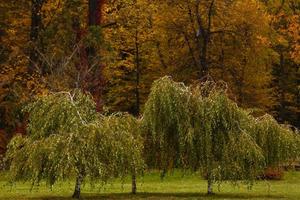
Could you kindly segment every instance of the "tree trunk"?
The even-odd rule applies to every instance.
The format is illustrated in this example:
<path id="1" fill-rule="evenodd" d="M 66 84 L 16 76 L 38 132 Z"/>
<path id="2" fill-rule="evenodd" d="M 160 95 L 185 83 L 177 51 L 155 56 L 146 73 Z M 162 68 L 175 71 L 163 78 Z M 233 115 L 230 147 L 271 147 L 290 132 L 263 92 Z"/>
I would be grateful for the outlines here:
<path id="1" fill-rule="evenodd" d="M 213 191 L 213 176 L 211 171 L 209 168 L 207 176 L 207 184 L 208 182 L 207 187 L 207 194 L 209 195 L 213 195 L 214 194 Z"/>
<path id="2" fill-rule="evenodd" d="M 30 43 L 29 63 L 28 70 L 31 75 L 37 68 L 39 55 L 38 54 L 37 48 L 39 36 L 39 34 L 42 28 L 42 19 L 41 15 L 42 7 L 44 3 L 44 0 L 31 0 L 31 22 L 30 39 L 31 45 Z"/>
<path id="3" fill-rule="evenodd" d="M 81 185 L 83 180 L 83 176 L 80 174 L 79 174 L 76 179 L 76 182 L 74 192 L 72 196 L 72 198 L 78 199 L 80 198 L 81 190 Z"/>
<path id="4" fill-rule="evenodd" d="M 105 0 L 89 0 L 89 13 L 88 20 L 89 26 L 98 25 L 100 25 L 102 22 L 102 18 L 103 6 L 105 2 Z"/>
<path id="5" fill-rule="evenodd" d="M 200 13 L 200 6 L 201 0 L 196 0 L 196 16 L 199 29 L 198 31 L 197 38 L 200 41 L 202 41 L 202 46 L 201 51 L 199 56 L 200 58 L 200 62 L 201 70 L 200 68 L 199 78 L 201 79 L 206 76 L 208 75 L 209 68 L 208 53 L 209 44 L 211 36 L 211 29 L 212 23 L 213 11 L 215 0 L 212 0 L 209 7 L 207 17 L 207 27 L 204 25 L 202 17 Z"/>
<path id="6" fill-rule="evenodd" d="M 135 90 L 136 100 L 136 104 L 134 112 L 134 115 L 138 117 L 140 113 L 140 93 L 139 89 L 140 79 L 140 63 L 139 46 L 139 39 L 138 30 L 136 26 L 135 39 L 135 56 L 136 74 L 136 85 Z M 132 194 L 136 194 L 137 189 L 136 182 L 136 173 L 133 169 L 132 176 Z"/>
<path id="7" fill-rule="evenodd" d="M 136 194 L 137 190 L 136 181 L 136 176 L 135 172 L 133 172 L 132 177 L 132 194 Z"/>
<path id="8" fill-rule="evenodd" d="M 85 80 L 88 84 L 87 88 L 83 90 L 88 90 L 92 95 L 93 96 L 96 103 L 96 108 L 99 113 L 103 110 L 103 103 L 102 96 L 103 98 L 104 78 L 103 73 L 104 65 L 98 63 L 99 59 L 95 58 L 97 57 L 97 50 L 95 46 L 92 45 L 87 47 L 88 66 L 90 73 L 89 71 L 88 77 L 85 78 L 88 80 Z M 102 22 L 103 6 L 105 2 L 105 0 L 89 0 L 88 3 L 88 25 L 89 27 L 96 26 L 100 26 Z"/>
<path id="9" fill-rule="evenodd" d="M 209 36 L 202 36 L 204 37 L 203 40 L 201 55 L 200 63 L 202 68 L 202 71 L 200 73 L 200 77 L 199 77 L 200 79 L 208 75 L 208 70 L 207 53 L 207 49 L 208 43 L 209 41 L 207 37 Z"/>
<path id="10" fill-rule="evenodd" d="M 136 71 L 136 86 L 135 90 L 136 96 L 136 102 L 135 115 L 138 116 L 139 116 L 140 110 L 140 93 L 139 89 L 140 81 L 140 61 L 139 44 L 139 39 L 138 30 L 136 27 L 135 42 L 135 53 Z"/>

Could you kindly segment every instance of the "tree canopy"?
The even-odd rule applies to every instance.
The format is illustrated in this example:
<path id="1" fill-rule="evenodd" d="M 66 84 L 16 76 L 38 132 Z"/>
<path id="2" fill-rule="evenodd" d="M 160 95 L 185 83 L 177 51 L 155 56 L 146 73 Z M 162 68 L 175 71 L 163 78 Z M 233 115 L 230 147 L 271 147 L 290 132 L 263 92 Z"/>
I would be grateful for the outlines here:
<path id="1" fill-rule="evenodd" d="M 8 146 L 7 159 L 10 164 L 10 173 L 12 182 L 22 180 L 31 181 L 33 185 L 39 184 L 40 180 L 46 180 L 49 186 L 60 180 L 77 176 L 77 182 L 74 194 L 77 198 L 80 194 L 80 185 L 84 178 L 88 178 L 93 182 L 98 180 L 104 182 L 113 177 L 119 176 L 123 177 L 128 174 L 134 172 L 138 173 L 143 167 L 143 160 L 141 157 L 142 145 L 140 136 L 137 131 L 138 121 L 133 117 L 126 114 L 118 114 L 107 116 L 97 114 L 95 104 L 90 95 L 84 94 L 78 91 L 70 93 L 60 93 L 38 98 L 34 103 L 28 105 L 24 111 L 29 113 L 28 135 L 26 137 L 20 136 L 14 137 Z"/>
<path id="2" fill-rule="evenodd" d="M 244 180 L 251 184 L 262 173 L 266 166 L 275 165 L 277 166 L 293 160 L 299 158 L 299 136 L 287 127 L 279 125 L 272 117 L 267 115 L 260 118 L 255 118 L 247 111 L 237 106 L 238 105 L 227 97 L 225 84 L 210 82 L 208 81 L 199 85 L 188 87 L 181 83 L 176 83 L 169 77 L 165 77 L 156 81 L 153 86 L 148 100 L 145 106 L 145 112 L 143 118 L 147 141 L 149 146 L 144 148 L 154 149 L 152 152 L 152 158 L 158 159 L 150 164 L 157 165 L 164 171 L 170 169 L 178 167 L 194 171 L 201 170 L 207 175 L 208 181 L 208 193 L 212 193 L 212 183 L 231 180 L 232 181 Z"/>

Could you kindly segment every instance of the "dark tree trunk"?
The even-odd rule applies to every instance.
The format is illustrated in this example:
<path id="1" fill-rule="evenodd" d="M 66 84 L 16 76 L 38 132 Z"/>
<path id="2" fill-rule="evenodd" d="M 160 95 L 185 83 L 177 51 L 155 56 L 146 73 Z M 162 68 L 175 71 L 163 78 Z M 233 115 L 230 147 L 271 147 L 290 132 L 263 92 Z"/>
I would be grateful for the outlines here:
<path id="1" fill-rule="evenodd" d="M 136 194 L 137 193 L 136 178 L 136 174 L 134 171 L 132 174 L 132 194 Z"/>
<path id="2" fill-rule="evenodd" d="M 87 49 L 88 64 L 90 73 L 89 74 L 86 81 L 89 83 L 87 90 L 92 94 L 96 103 L 97 111 L 102 111 L 103 104 L 102 95 L 103 97 L 104 82 L 103 71 L 104 65 L 97 63 L 98 59 L 97 58 L 97 51 L 95 46 L 88 46 Z M 103 6 L 105 2 L 105 0 L 89 0 L 88 4 L 89 8 L 88 19 L 88 23 L 89 27 L 96 26 L 100 26 L 102 23 L 102 18 Z"/>
<path id="3" fill-rule="evenodd" d="M 78 62 L 76 59 L 76 63 L 75 63 L 78 74 L 76 82 L 76 88 L 81 88 L 83 91 L 85 87 L 86 89 L 87 87 L 85 81 L 88 69 L 88 63 L 87 52 L 85 46 L 82 42 L 82 40 L 85 36 L 86 35 L 86 31 L 85 30 L 81 28 L 80 20 L 79 17 L 74 17 L 72 20 L 72 28 L 76 36 L 75 39 L 75 45 L 78 45 L 77 55 L 79 59 Z"/>
<path id="4" fill-rule="evenodd" d="M 31 21 L 30 40 L 30 51 L 29 56 L 30 60 L 29 61 L 28 72 L 31 74 L 38 69 L 38 62 L 39 58 L 38 51 L 37 52 L 38 45 L 39 35 L 42 28 L 42 19 L 41 15 L 42 7 L 44 3 L 44 0 L 31 0 Z"/>
<path id="5" fill-rule="evenodd" d="M 140 112 L 140 93 L 139 89 L 140 79 L 140 60 L 139 43 L 139 39 L 138 30 L 136 26 L 135 39 L 135 58 L 136 76 L 135 94 L 136 100 L 135 104 L 136 103 L 134 111 L 134 115 L 137 117 L 139 116 Z M 137 189 L 136 178 L 136 173 L 134 170 L 132 173 L 132 194 L 136 194 Z"/>
<path id="6" fill-rule="evenodd" d="M 209 70 L 208 53 L 209 45 L 211 37 L 212 32 L 211 31 L 212 23 L 213 11 L 215 0 L 211 0 L 209 4 L 209 7 L 207 15 L 207 26 L 205 25 L 204 20 L 200 13 L 200 6 L 201 0 L 196 0 L 196 16 L 199 29 L 197 35 L 198 46 L 201 46 L 201 49 L 199 57 L 200 59 L 200 64 L 201 68 L 199 74 L 199 78 L 201 79 L 206 76 L 208 75 Z"/>
<path id="7" fill-rule="evenodd" d="M 72 196 L 72 198 L 78 199 L 80 198 L 81 190 L 81 185 L 83 180 L 83 176 L 80 174 L 79 174 L 76 179 L 76 182 L 74 192 Z"/>
<path id="8" fill-rule="evenodd" d="M 204 77 L 208 75 L 208 70 L 207 53 L 207 49 L 208 43 L 209 41 L 208 36 L 203 36 L 203 42 L 202 46 L 201 57 L 200 61 L 202 70 L 200 74 L 200 78 Z"/>
<path id="9" fill-rule="evenodd" d="M 105 0 L 89 0 L 89 11 L 88 22 L 89 26 L 98 25 L 100 25 L 102 22 L 102 12 L 103 6 L 105 2 Z"/>
<path id="10" fill-rule="evenodd" d="M 140 79 L 140 60 L 139 43 L 139 38 L 138 31 L 136 28 L 135 43 L 135 53 L 136 71 L 136 86 L 135 90 L 136 96 L 136 104 L 135 115 L 138 116 L 140 112 L 140 93 L 139 89 Z"/>
<path id="11" fill-rule="evenodd" d="M 167 65 L 164 59 L 163 53 L 161 51 L 160 46 L 160 42 L 158 41 L 156 41 L 156 46 L 157 52 L 160 62 L 162 66 L 162 67 L 166 69 L 167 67 Z"/>

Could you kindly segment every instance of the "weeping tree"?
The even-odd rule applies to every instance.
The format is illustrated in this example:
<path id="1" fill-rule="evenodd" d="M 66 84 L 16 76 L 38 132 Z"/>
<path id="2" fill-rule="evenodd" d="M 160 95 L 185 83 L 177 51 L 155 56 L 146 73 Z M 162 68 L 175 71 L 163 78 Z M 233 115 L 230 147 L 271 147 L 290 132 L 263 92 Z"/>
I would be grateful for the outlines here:
<path id="1" fill-rule="evenodd" d="M 233 181 L 243 180 L 250 184 L 255 180 L 257 175 L 263 170 L 264 164 L 264 159 L 260 148 L 255 142 L 249 133 L 242 126 L 249 115 L 240 108 L 226 96 L 226 90 L 225 90 L 209 82 L 191 89 L 192 96 L 190 106 L 191 118 L 189 123 L 191 131 L 187 149 L 191 152 L 187 162 L 195 169 L 201 169 L 205 171 L 208 182 L 208 194 L 213 193 L 212 182 Z"/>
<path id="2" fill-rule="evenodd" d="M 268 165 L 282 163 L 297 156 L 295 150 L 300 147 L 298 142 L 299 138 L 288 129 L 281 126 L 275 121 L 266 125 L 264 120 L 259 119 L 255 119 L 247 112 L 239 107 L 226 96 L 226 88 L 219 84 L 211 82 L 200 83 L 195 86 L 188 87 L 181 83 L 174 82 L 168 77 L 164 77 L 154 82 L 149 98 L 146 104 L 143 119 L 143 124 L 146 140 L 145 149 L 154 149 L 154 151 L 147 151 L 149 158 L 145 160 L 152 166 L 157 166 L 165 173 L 166 170 L 174 168 L 181 168 L 196 171 L 201 171 L 205 173 L 208 181 L 208 194 L 213 194 L 213 183 L 220 183 L 223 181 L 231 181 L 235 182 L 241 180 L 250 185 L 252 184 Z M 277 136 L 272 138 L 272 134 Z M 272 129 L 276 129 L 275 133 Z"/>
<path id="3" fill-rule="evenodd" d="M 102 116 L 97 113 L 95 104 L 90 95 L 84 94 L 78 91 L 70 93 L 59 93 L 39 98 L 33 103 L 29 105 L 25 108 L 25 112 L 29 112 L 28 134 L 26 137 L 18 136 L 12 139 L 8 146 L 8 150 L 5 158 L 10 165 L 10 177 L 13 182 L 22 180 L 31 181 L 32 185 L 38 185 L 43 179 L 51 187 L 58 181 L 76 177 L 76 182 L 73 197 L 78 199 L 80 196 L 81 185 L 84 180 L 105 182 L 114 177 L 123 177 L 133 172 L 137 172 L 143 168 L 143 160 L 141 156 L 142 146 L 141 138 L 136 132 L 138 125 L 137 120 L 132 116 L 125 114 L 117 114 L 109 116 Z"/>

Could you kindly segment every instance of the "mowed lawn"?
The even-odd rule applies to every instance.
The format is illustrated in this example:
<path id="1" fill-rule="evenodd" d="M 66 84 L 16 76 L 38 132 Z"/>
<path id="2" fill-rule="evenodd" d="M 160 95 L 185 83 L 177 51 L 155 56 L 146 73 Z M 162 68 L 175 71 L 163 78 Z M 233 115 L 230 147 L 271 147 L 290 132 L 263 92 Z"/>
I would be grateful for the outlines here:
<path id="1" fill-rule="evenodd" d="M 82 193 L 82 199 L 149 199 L 153 200 L 194 199 L 213 199 L 228 200 L 232 199 L 239 200 L 243 199 L 260 200 L 267 199 L 271 200 L 276 199 L 287 199 L 300 200 L 300 172 L 287 172 L 283 181 L 260 181 L 255 184 L 251 190 L 250 190 L 244 185 L 235 186 L 229 183 L 222 184 L 219 188 L 215 186 L 216 195 L 210 197 L 206 196 L 206 181 L 195 175 L 187 175 L 183 176 L 180 172 L 176 172 L 171 175 L 169 175 L 162 181 L 161 181 L 158 173 L 147 173 L 143 178 L 139 178 L 138 183 L 138 195 L 129 195 L 131 186 L 130 179 L 126 180 L 122 185 L 118 179 L 105 186 L 96 185 L 95 187 L 91 187 L 89 183 L 83 186 Z M 32 199 L 39 200 L 43 199 L 52 200 L 69 200 L 74 187 L 74 182 L 65 182 L 56 184 L 52 190 L 43 185 L 30 191 L 30 184 L 23 183 L 19 183 L 12 187 L 7 185 L 3 173 L 0 177 L 0 199 L 16 199 L 25 200 Z"/>

